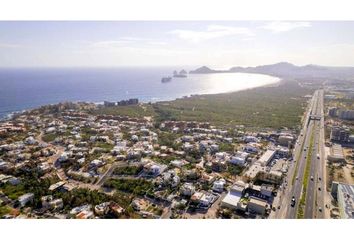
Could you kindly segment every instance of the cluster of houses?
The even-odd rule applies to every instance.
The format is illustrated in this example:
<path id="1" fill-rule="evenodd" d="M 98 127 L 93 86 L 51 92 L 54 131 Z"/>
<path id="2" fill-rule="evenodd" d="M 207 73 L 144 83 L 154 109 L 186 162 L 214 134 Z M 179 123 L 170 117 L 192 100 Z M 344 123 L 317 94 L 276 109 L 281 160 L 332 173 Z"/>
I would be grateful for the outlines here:
<path id="1" fill-rule="evenodd" d="M 70 191 L 74 188 L 89 188 L 102 191 L 103 183 L 109 179 L 143 179 L 151 182 L 153 187 L 148 196 L 138 196 L 146 201 L 151 201 L 165 209 L 167 204 L 173 216 L 181 216 L 191 210 L 197 209 L 206 211 L 220 202 L 222 207 L 265 215 L 272 203 L 272 193 L 281 182 L 286 171 L 286 162 L 291 159 L 291 149 L 295 136 L 290 132 L 247 132 L 242 127 L 235 129 L 224 129 L 213 126 L 207 122 L 165 121 L 157 127 L 151 119 L 130 118 L 126 116 L 94 115 L 87 111 L 75 109 L 63 109 L 59 115 L 27 113 L 16 117 L 16 126 L 11 120 L 3 123 L 1 129 L 14 132 L 13 138 L 0 139 L 0 175 L 0 183 L 5 184 L 16 184 L 16 178 L 12 174 L 18 169 L 24 170 L 33 162 L 43 178 L 56 176 L 60 180 L 50 187 L 50 191 Z M 87 218 L 102 217 L 107 215 L 118 216 L 126 210 L 113 202 L 105 202 L 96 206 L 88 203 L 82 206 L 74 208 L 68 213 L 71 218 Z M 48 211 L 64 211 L 65 207 L 62 199 L 56 199 L 53 194 L 41 197 L 42 208 Z M 128 176 L 115 174 L 115 169 L 128 166 L 137 166 L 138 173 Z M 21 207 L 29 204 L 34 196 L 29 193 L 18 199 Z M 21 140 L 14 137 L 16 131 L 22 131 L 24 136 Z M 172 136 L 170 141 L 162 142 L 161 134 Z M 130 99 L 126 104 L 137 104 L 137 101 Z M 239 169 L 239 173 L 231 172 L 235 167 Z M 263 185 L 255 185 L 254 182 L 261 182 Z M 138 201 L 130 204 L 138 206 Z M 142 211 L 135 207 L 136 212 Z M 148 214 L 144 208 L 144 214 Z"/>

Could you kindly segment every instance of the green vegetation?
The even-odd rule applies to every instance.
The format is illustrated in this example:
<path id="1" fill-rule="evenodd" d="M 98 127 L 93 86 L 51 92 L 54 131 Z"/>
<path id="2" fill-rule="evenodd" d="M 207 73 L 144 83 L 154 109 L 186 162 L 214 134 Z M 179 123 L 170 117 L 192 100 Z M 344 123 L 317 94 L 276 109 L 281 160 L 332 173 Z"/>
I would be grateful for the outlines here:
<path id="1" fill-rule="evenodd" d="M 25 189 L 23 184 L 18 185 L 16 186 L 9 184 L 4 184 L 1 188 L 1 189 L 5 195 L 7 195 L 10 199 L 15 200 L 20 196 L 26 193 Z"/>
<path id="2" fill-rule="evenodd" d="M 68 210 L 74 207 L 80 206 L 85 204 L 89 204 L 96 205 L 110 200 L 109 196 L 103 193 L 101 193 L 96 190 L 92 191 L 88 189 L 82 188 L 78 188 L 80 189 L 75 189 L 70 192 L 66 192 L 62 193 L 57 191 L 54 195 L 55 197 L 62 198 L 67 210 Z"/>
<path id="3" fill-rule="evenodd" d="M 144 195 L 153 187 L 152 183 L 143 179 L 109 179 L 104 185 L 109 188 L 113 188 L 120 191 L 124 192 L 131 193 L 138 195 Z"/>
<path id="4" fill-rule="evenodd" d="M 174 133 L 161 131 L 160 130 L 158 137 L 159 135 L 158 142 L 161 146 L 173 147 L 177 148 L 178 147 L 176 142 L 174 141 L 180 136 Z"/>
<path id="5" fill-rule="evenodd" d="M 7 206 L 0 206 L 0 217 L 1 217 L 11 212 L 11 208 Z"/>
<path id="6" fill-rule="evenodd" d="M 42 140 L 46 142 L 51 142 L 55 140 L 55 138 L 59 135 L 53 134 L 45 134 L 42 136 Z"/>
<path id="7" fill-rule="evenodd" d="M 300 160 L 301 155 L 300 153 L 296 159 L 295 158 L 296 162 L 295 171 L 293 175 L 291 184 L 294 185 L 296 178 L 296 177 L 298 173 L 299 160 Z M 304 140 L 301 145 L 301 151 L 303 150 Z"/>
<path id="8" fill-rule="evenodd" d="M 234 145 L 229 143 L 221 143 L 219 146 L 219 151 L 224 152 L 233 152 L 234 150 Z"/>
<path id="9" fill-rule="evenodd" d="M 118 175 L 124 175 L 135 176 L 139 174 L 143 169 L 143 166 L 125 166 L 127 167 L 116 168 L 113 173 L 113 174 Z"/>
<path id="10" fill-rule="evenodd" d="M 244 169 L 244 167 L 236 165 L 229 163 L 227 169 L 227 173 L 229 173 L 229 174 L 234 176 L 236 175 L 240 175 L 240 174 Z"/>
<path id="11" fill-rule="evenodd" d="M 205 121 L 217 125 L 227 125 L 232 126 L 242 124 L 248 127 L 267 127 L 276 128 L 285 127 L 292 128 L 299 125 L 302 113 L 304 112 L 303 106 L 307 100 L 303 96 L 310 93 L 311 91 L 300 86 L 294 81 L 283 81 L 279 86 L 267 87 L 261 87 L 249 90 L 238 92 L 224 94 L 204 95 L 195 96 L 188 98 L 167 102 L 161 102 L 153 104 L 157 117 L 157 121 L 172 120 Z"/>
<path id="12" fill-rule="evenodd" d="M 303 187 L 302 192 L 303 190 L 300 200 L 297 214 L 297 218 L 303 218 L 304 216 L 304 209 L 306 198 L 307 187 L 309 179 L 311 163 L 312 153 L 313 144 L 314 140 L 314 136 L 313 132 L 311 132 L 310 145 L 307 153 L 307 157 L 306 162 L 304 175 L 303 180 Z"/>
<path id="13" fill-rule="evenodd" d="M 113 149 L 114 145 L 109 143 L 103 142 L 97 142 L 93 145 L 96 147 L 103 148 L 104 150 L 109 151 Z"/>
<path id="14" fill-rule="evenodd" d="M 151 105 L 147 104 L 143 104 L 145 105 L 140 105 L 122 106 L 104 107 L 91 111 L 91 114 L 98 115 L 118 115 L 132 117 L 141 118 L 147 116 L 152 116 L 156 115 Z"/>

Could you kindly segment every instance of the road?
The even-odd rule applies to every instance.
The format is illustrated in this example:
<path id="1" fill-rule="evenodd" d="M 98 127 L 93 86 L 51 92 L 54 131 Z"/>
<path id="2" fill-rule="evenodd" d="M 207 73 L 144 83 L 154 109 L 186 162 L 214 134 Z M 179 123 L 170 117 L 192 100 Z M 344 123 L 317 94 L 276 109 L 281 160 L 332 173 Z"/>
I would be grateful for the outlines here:
<path id="1" fill-rule="evenodd" d="M 316 90 L 310 102 L 304 118 L 302 128 L 293 152 L 294 160 L 289 169 L 288 174 L 284 181 L 283 186 L 284 190 L 280 193 L 278 205 L 282 207 L 272 214 L 271 214 L 270 218 L 297 218 L 299 209 L 299 203 L 302 195 L 306 194 L 305 203 L 303 207 L 304 213 L 304 218 L 323 218 L 323 213 L 317 210 L 321 207 L 323 209 L 324 202 L 323 198 L 325 189 L 324 184 L 325 171 L 324 144 L 323 92 L 323 90 Z M 304 190 L 304 181 L 306 166 L 309 166 L 309 172 L 306 192 Z M 296 201 L 295 206 L 291 207 L 291 200 L 293 196 Z M 310 150 L 311 154 L 311 159 L 307 159 Z M 311 176 L 313 176 L 313 180 L 311 180 Z M 321 191 L 318 190 L 319 187 Z"/>

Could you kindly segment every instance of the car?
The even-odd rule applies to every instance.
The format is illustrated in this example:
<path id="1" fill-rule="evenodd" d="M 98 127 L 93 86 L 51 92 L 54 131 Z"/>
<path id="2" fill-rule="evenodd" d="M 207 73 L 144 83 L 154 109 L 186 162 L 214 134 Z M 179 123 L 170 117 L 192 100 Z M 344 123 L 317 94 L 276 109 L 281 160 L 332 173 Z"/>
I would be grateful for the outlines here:
<path id="1" fill-rule="evenodd" d="M 321 181 L 321 177 L 317 178 L 320 180 L 318 181 Z"/>
<path id="2" fill-rule="evenodd" d="M 319 186 L 318 190 L 321 191 L 321 188 Z"/>
<path id="3" fill-rule="evenodd" d="M 310 177 L 311 181 L 313 181 L 313 176 Z"/>
<path id="4" fill-rule="evenodd" d="M 291 207 L 294 207 L 296 202 L 294 195 L 291 200 Z"/>
<path id="5" fill-rule="evenodd" d="M 298 180 L 298 176 L 297 175 L 296 180 Z"/>
<path id="6" fill-rule="evenodd" d="M 318 210 L 320 211 L 318 212 L 322 212 L 322 208 L 320 206 Z"/>

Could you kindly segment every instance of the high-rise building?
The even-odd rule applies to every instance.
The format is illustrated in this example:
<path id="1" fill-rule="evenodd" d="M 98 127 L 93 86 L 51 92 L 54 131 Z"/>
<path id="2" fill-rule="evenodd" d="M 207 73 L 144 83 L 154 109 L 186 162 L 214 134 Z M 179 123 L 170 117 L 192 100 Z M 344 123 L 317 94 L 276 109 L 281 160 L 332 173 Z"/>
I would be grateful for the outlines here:
<path id="1" fill-rule="evenodd" d="M 329 109 L 328 114 L 330 117 L 336 117 L 337 115 L 337 108 L 333 107 Z"/>
<path id="2" fill-rule="evenodd" d="M 330 139 L 333 141 L 344 142 L 348 142 L 349 138 L 349 133 L 350 133 L 348 128 L 341 127 L 337 126 L 333 126 L 335 127 L 332 127 L 330 135 Z"/>
<path id="3" fill-rule="evenodd" d="M 354 120 L 354 110 L 340 110 L 338 115 L 340 119 L 349 120 Z"/>

